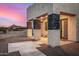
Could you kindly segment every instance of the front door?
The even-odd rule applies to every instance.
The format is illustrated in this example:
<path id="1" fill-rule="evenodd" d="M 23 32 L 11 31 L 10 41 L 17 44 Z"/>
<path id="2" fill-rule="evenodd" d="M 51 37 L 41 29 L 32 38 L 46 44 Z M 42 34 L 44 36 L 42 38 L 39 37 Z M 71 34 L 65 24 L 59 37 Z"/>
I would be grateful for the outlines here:
<path id="1" fill-rule="evenodd" d="M 61 38 L 64 39 L 68 39 L 68 19 L 67 18 L 65 19 L 61 19 L 61 23 L 60 21 L 61 25 L 60 26 L 61 28 Z"/>

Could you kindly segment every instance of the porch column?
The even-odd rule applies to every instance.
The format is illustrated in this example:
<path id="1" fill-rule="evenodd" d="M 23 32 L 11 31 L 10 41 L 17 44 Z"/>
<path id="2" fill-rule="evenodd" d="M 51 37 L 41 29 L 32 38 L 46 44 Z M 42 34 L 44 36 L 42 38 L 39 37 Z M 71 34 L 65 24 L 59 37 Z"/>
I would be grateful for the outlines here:
<path id="1" fill-rule="evenodd" d="M 48 15 L 48 44 L 52 46 L 53 47 L 59 46 L 60 44 L 60 36 L 59 23 L 60 17 L 59 19 L 59 14 L 53 14 L 55 13 Z"/>
<path id="2" fill-rule="evenodd" d="M 36 19 L 35 21 L 34 19 L 34 27 L 33 32 L 34 30 L 33 35 L 35 40 L 37 40 L 41 39 L 41 21 Z"/>
<path id="3" fill-rule="evenodd" d="M 27 24 L 27 37 L 32 38 L 32 21 L 28 21 Z"/>

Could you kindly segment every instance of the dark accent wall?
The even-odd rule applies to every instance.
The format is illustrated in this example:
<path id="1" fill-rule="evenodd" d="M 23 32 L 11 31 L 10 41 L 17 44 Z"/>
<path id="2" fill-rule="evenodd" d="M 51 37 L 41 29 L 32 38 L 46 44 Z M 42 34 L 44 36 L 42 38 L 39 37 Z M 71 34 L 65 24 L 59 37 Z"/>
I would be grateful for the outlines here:
<path id="1" fill-rule="evenodd" d="M 33 25 L 35 30 L 36 29 L 41 29 L 41 21 L 39 20 L 34 20 Z"/>
<path id="2" fill-rule="evenodd" d="M 52 14 L 48 15 L 48 30 L 55 30 L 59 29 L 59 25 L 60 15 L 58 14 Z"/>

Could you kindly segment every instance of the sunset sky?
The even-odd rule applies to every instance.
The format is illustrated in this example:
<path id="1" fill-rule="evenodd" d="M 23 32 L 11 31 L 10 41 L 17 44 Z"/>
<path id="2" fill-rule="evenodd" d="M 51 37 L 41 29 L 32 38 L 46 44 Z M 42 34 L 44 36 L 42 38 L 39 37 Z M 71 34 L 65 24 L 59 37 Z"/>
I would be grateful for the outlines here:
<path id="1" fill-rule="evenodd" d="M 9 26 L 13 24 L 21 26 L 26 26 L 27 16 L 27 7 L 28 7 L 33 4 L 27 3 L 17 3 L 13 4 L 15 3 L 11 4 L 13 3 L 6 4 L 8 3 L 2 4 L 4 3 L 0 4 L 0 26 Z"/>

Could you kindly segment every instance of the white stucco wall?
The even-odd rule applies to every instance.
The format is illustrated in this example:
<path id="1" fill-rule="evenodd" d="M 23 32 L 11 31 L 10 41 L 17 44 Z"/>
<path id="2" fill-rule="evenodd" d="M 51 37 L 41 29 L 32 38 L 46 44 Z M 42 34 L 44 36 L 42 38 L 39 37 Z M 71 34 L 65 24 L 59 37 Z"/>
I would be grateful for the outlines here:
<path id="1" fill-rule="evenodd" d="M 48 18 L 46 18 L 41 24 L 41 33 L 44 37 L 47 36 L 48 36 L 48 29 L 46 32 L 45 27 L 46 24 L 44 23 L 48 22 Z M 47 25 L 48 27 L 48 24 Z"/>
<path id="2" fill-rule="evenodd" d="M 77 16 L 76 16 L 77 21 L 76 21 L 76 35 L 77 37 L 76 37 L 76 40 L 79 42 L 79 11 L 78 12 Z M 78 9 L 79 10 L 79 9 Z"/>
<path id="3" fill-rule="evenodd" d="M 36 40 L 40 40 L 41 38 L 41 30 L 39 29 L 34 29 L 33 32 L 34 30 L 33 38 Z"/>
<path id="4" fill-rule="evenodd" d="M 52 46 L 53 47 L 59 46 L 60 44 L 60 31 L 58 30 L 48 30 L 48 44 Z"/>
<path id="5" fill-rule="evenodd" d="M 32 29 L 27 29 L 27 37 L 32 38 Z"/>
<path id="6" fill-rule="evenodd" d="M 36 3 L 34 4 L 27 9 L 27 18 L 28 20 L 32 18 L 35 18 L 36 17 L 44 14 L 47 13 L 51 14 L 53 10 L 53 4 L 51 3 Z"/>

